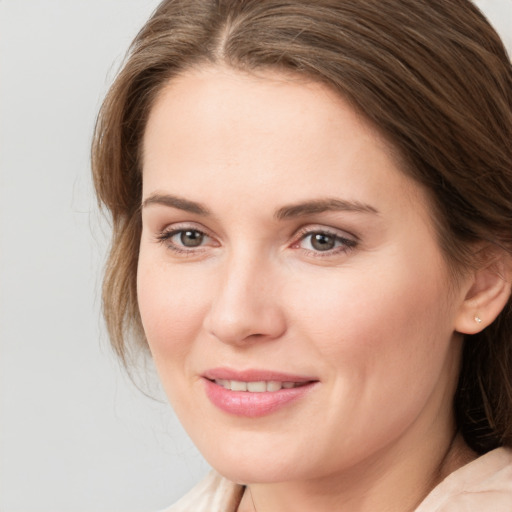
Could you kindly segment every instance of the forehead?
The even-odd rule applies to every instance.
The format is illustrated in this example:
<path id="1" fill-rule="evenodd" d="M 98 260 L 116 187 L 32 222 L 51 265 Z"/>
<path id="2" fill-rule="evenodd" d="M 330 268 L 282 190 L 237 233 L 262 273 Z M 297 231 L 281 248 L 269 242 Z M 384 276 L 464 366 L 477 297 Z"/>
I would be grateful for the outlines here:
<path id="1" fill-rule="evenodd" d="M 214 137 L 219 150 L 225 151 L 231 147 L 232 153 L 241 152 L 255 139 L 260 143 L 266 139 L 266 147 L 272 147 L 272 138 L 287 141 L 303 148 L 313 149 L 313 144 L 302 146 L 304 142 L 313 141 L 318 144 L 318 138 L 324 139 L 326 145 L 330 142 L 329 131 L 336 128 L 337 135 L 345 138 L 356 130 L 360 141 L 371 138 L 373 146 L 378 144 L 383 151 L 388 151 L 390 147 L 366 119 L 349 106 L 343 98 L 326 85 L 307 79 L 300 75 L 269 70 L 251 73 L 233 70 L 225 67 L 200 67 L 191 69 L 174 78 L 162 89 L 153 106 L 146 129 L 143 148 L 148 150 L 148 140 L 166 131 L 169 136 L 165 144 L 182 149 L 202 138 L 210 143 Z M 341 124 L 346 126 L 343 134 L 340 130 Z"/>
<path id="2" fill-rule="evenodd" d="M 368 195 L 365 199 L 377 200 L 391 188 L 397 193 L 417 194 L 419 188 L 399 170 L 392 148 L 372 125 L 328 86 L 291 74 L 269 71 L 251 74 L 222 67 L 204 67 L 190 70 L 173 79 L 162 89 L 152 109 L 144 135 L 143 168 L 144 196 L 161 188 L 174 190 L 177 186 L 184 195 L 192 193 L 200 200 L 213 198 L 220 185 L 224 194 L 264 193 L 266 198 L 279 200 L 286 189 L 288 202 L 305 200 L 311 195 L 326 196 L 335 190 L 350 200 L 358 200 L 361 193 Z"/>

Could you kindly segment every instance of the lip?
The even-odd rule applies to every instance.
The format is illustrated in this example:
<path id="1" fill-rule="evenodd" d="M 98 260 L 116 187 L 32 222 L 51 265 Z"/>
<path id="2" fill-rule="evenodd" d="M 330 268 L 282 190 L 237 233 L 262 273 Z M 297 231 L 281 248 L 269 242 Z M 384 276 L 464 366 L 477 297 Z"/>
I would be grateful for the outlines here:
<path id="1" fill-rule="evenodd" d="M 227 368 L 216 368 L 207 371 L 203 375 L 206 395 L 213 404 L 222 411 L 232 415 L 254 418 L 264 416 L 277 411 L 308 394 L 318 382 L 316 378 L 266 370 L 251 369 L 240 371 Z M 293 382 L 302 384 L 298 387 L 285 389 L 283 388 L 278 391 L 268 392 L 233 391 L 213 382 L 217 380 L 232 380 L 248 382 L 267 381 Z"/>
<path id="2" fill-rule="evenodd" d="M 210 380 L 222 379 L 227 380 L 234 380 L 250 382 L 253 381 L 275 381 L 304 383 L 314 381 L 318 381 L 318 379 L 310 376 L 297 375 L 269 370 L 256 369 L 236 370 L 229 368 L 222 367 L 208 370 L 204 372 L 203 377 Z"/>

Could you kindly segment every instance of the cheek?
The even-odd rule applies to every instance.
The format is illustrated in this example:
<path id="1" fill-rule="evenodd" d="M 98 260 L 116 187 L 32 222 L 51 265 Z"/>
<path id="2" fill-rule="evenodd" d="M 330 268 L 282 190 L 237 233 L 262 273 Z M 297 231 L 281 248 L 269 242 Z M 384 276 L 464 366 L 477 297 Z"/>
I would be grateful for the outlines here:
<path id="1" fill-rule="evenodd" d="M 379 272 L 372 271 L 340 273 L 336 279 L 317 280 L 319 293 L 304 294 L 296 287 L 290 295 L 295 297 L 294 318 L 298 332 L 306 336 L 316 352 L 312 359 L 321 362 L 327 384 L 332 405 L 318 412 L 334 433 L 329 446 L 345 449 L 350 440 L 359 445 L 361 439 L 372 440 L 375 447 L 390 440 L 405 430 L 424 409 L 436 389 L 445 389 L 452 384 L 456 364 L 449 355 L 453 330 L 450 322 L 451 314 L 445 300 L 440 299 L 447 291 L 439 270 L 419 274 L 405 266 L 394 272 L 382 265 Z M 345 440 L 339 440 L 338 431 L 347 432 Z M 418 275 L 423 277 L 418 283 Z"/>
<path id="2" fill-rule="evenodd" d="M 189 276 L 183 272 L 176 272 L 170 267 L 156 263 L 146 263 L 145 258 L 141 254 L 137 278 L 137 292 L 139 308 L 146 337 L 157 366 L 162 358 L 175 364 L 191 349 L 191 345 L 202 326 L 206 300 L 206 286 L 196 286 L 197 279 Z"/>
<path id="3" fill-rule="evenodd" d="M 446 297 L 447 288 L 441 264 L 437 267 L 434 259 L 429 265 L 421 261 L 414 265 L 410 262 L 387 264 L 384 258 L 378 268 L 349 269 L 316 280 L 317 293 L 312 293 L 311 280 L 305 279 L 291 291 L 290 296 L 295 298 L 293 312 L 295 320 L 314 343 L 323 360 L 330 361 L 334 370 L 340 367 L 349 372 L 353 371 L 370 382 L 386 378 L 388 382 L 402 377 L 406 379 L 416 372 L 439 372 L 453 331 L 452 316 Z"/>

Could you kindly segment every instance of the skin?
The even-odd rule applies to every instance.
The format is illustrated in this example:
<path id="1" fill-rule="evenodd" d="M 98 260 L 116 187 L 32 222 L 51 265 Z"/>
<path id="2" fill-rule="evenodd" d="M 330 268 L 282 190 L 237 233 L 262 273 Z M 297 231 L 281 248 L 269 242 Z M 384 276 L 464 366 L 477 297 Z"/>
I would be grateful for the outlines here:
<path id="1" fill-rule="evenodd" d="M 144 136 L 142 232 L 138 273 L 138 300 L 144 328 L 163 386 L 184 427 L 211 465 L 229 479 L 249 485 L 238 510 L 281 511 L 403 511 L 412 510 L 444 475 L 473 457 L 456 434 L 451 407 L 458 374 L 462 336 L 456 332 L 473 282 L 464 278 L 453 284 L 434 232 L 429 204 L 422 189 L 402 172 L 388 144 L 361 116 L 326 86 L 276 72 L 246 74 L 221 67 L 203 67 L 189 70 L 166 85 L 153 107 Z M 221 366 L 238 370 L 263 369 L 313 377 L 319 382 L 303 397 L 270 414 L 255 418 L 238 417 L 219 410 L 205 395 L 203 372 Z M 275 214 L 286 206 L 327 199 L 351 203 L 352 209 L 309 211 L 277 218 Z M 335 243 L 331 250 L 318 250 L 310 233 L 326 233 Z M 184 246 L 183 230 L 202 232 L 197 247 Z M 168 195 L 180 198 L 181 202 L 161 199 Z M 202 205 L 203 212 L 182 200 Z"/>

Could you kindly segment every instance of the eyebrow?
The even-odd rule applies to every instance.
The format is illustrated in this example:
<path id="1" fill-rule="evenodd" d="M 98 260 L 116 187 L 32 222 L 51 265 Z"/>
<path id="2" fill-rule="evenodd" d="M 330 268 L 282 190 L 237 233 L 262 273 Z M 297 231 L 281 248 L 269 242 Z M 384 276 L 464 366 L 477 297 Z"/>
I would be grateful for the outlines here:
<path id="1" fill-rule="evenodd" d="M 274 217 L 278 220 L 283 220 L 331 211 L 344 211 L 376 214 L 380 213 L 373 206 L 356 201 L 350 201 L 333 198 L 322 199 L 307 201 L 285 206 L 280 208 L 275 212 Z M 159 194 L 158 193 L 150 196 L 142 202 L 143 208 L 153 204 L 157 204 L 182 210 L 187 212 L 204 216 L 212 215 L 208 208 L 200 203 L 176 196 L 167 194 Z"/>
<path id="2" fill-rule="evenodd" d="M 331 211 L 342 211 L 366 213 L 376 214 L 380 213 L 373 206 L 356 201 L 350 201 L 333 198 L 327 198 L 325 199 L 313 200 L 282 207 L 275 214 L 275 218 L 279 220 L 283 220 L 303 216 L 321 213 Z"/>
<path id="3" fill-rule="evenodd" d="M 171 207 L 192 213 L 205 216 L 210 215 L 210 211 L 202 204 L 179 197 L 167 194 L 153 194 L 143 201 L 142 206 L 143 208 L 153 204 L 156 204 Z"/>

